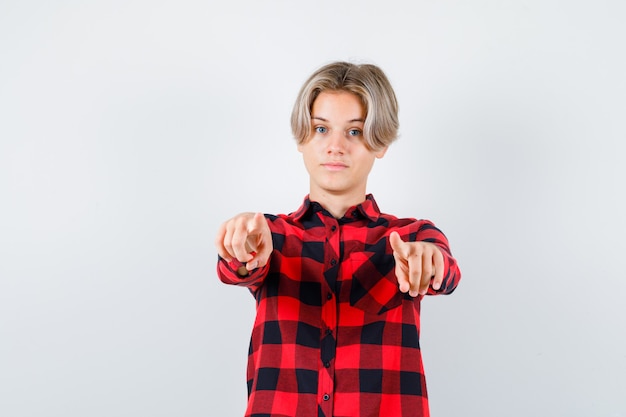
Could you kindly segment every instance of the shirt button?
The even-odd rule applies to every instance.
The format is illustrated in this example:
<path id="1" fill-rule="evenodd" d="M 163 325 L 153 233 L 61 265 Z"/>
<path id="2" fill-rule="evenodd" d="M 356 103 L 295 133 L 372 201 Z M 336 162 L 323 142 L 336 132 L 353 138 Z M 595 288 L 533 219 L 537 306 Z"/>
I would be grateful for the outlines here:
<path id="1" fill-rule="evenodd" d="M 335 266 L 337 262 L 336 259 L 332 259 L 330 262 L 332 266 Z"/>
<path id="2" fill-rule="evenodd" d="M 327 335 L 332 335 L 332 331 L 329 327 L 326 331 Z"/>
<path id="3" fill-rule="evenodd" d="M 333 296 L 332 297 L 332 293 L 328 293 L 327 295 L 327 299 L 330 300 L 331 300 Z"/>
<path id="4" fill-rule="evenodd" d="M 325 362 L 324 365 L 325 368 L 329 368 L 330 366 L 330 362 Z"/>
<path id="5" fill-rule="evenodd" d="M 336 231 L 337 228 L 334 224 L 331 228 L 331 231 L 334 231 L 332 232 Z"/>
<path id="6" fill-rule="evenodd" d="M 330 399 L 330 395 L 328 394 L 324 394 L 323 396 L 323 400 L 326 401 L 328 401 Z"/>

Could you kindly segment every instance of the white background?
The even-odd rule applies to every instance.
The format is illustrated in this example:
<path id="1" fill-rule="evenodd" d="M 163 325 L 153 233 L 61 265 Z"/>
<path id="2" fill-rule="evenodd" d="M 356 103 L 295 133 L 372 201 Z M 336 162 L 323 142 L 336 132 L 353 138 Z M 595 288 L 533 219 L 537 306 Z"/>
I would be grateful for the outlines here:
<path id="1" fill-rule="evenodd" d="M 320 65 L 339 59 L 381 65 L 396 89 L 401 108 L 401 138 L 374 168 L 369 185 L 383 211 L 401 216 L 431 219 L 447 234 L 464 276 L 455 294 L 424 300 L 422 342 L 433 416 L 570 416 L 626 417 L 625 245 L 626 5 L 622 0 L 336 1 L 1 1 L 0 6 L 0 415 L 8 417 L 161 416 L 242 416 L 246 402 L 245 367 L 255 302 L 246 290 L 222 285 L 216 277 L 214 239 L 218 224 L 240 211 L 283 213 L 297 209 L 308 190 L 308 179 L 288 128 L 291 107 L 302 81 Z"/>

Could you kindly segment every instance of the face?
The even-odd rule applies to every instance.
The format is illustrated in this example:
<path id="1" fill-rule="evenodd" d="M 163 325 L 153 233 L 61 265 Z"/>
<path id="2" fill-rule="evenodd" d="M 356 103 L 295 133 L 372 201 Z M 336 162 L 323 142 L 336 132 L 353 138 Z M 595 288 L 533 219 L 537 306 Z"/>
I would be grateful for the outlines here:
<path id="1" fill-rule="evenodd" d="M 348 92 L 321 92 L 313 104 L 311 114 L 312 131 L 306 141 L 298 146 L 298 150 L 302 153 L 305 165 L 310 177 L 310 194 L 312 199 L 322 200 L 331 196 L 340 196 L 360 202 L 365 198 L 367 178 L 376 158 L 383 158 L 387 148 L 377 151 L 371 151 L 365 145 L 363 134 L 365 112 L 360 100 L 356 95 Z"/>

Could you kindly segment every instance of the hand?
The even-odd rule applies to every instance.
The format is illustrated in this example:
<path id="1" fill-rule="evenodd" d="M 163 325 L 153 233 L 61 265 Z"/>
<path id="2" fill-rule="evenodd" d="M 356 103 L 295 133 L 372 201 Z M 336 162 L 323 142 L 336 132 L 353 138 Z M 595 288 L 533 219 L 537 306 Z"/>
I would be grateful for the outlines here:
<path id="1" fill-rule="evenodd" d="M 266 265 L 273 249 L 271 231 L 266 219 L 262 213 L 242 213 L 223 223 L 219 228 L 215 242 L 218 253 L 222 258 L 229 262 L 234 258 L 245 264 L 246 272 L 262 266 Z M 241 275 L 246 275 L 241 273 L 241 269 L 237 272 Z"/>
<path id="2" fill-rule="evenodd" d="M 396 265 L 395 270 L 399 285 L 400 291 L 404 293 L 408 292 L 412 297 L 426 294 L 431 281 L 433 289 L 438 290 L 441 288 L 444 270 L 444 259 L 440 250 L 435 244 L 427 242 L 403 242 L 398 233 L 394 231 L 390 235 L 389 239 Z"/>

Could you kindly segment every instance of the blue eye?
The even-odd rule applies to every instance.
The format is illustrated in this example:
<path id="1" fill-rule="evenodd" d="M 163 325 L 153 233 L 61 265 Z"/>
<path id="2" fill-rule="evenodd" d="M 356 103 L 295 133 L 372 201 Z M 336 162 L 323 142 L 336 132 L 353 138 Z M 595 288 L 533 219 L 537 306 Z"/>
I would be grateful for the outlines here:
<path id="1" fill-rule="evenodd" d="M 315 126 L 315 131 L 322 134 L 327 132 L 327 128 L 322 126 L 317 126 L 316 128 Z"/>
<path id="2" fill-rule="evenodd" d="M 356 129 L 352 129 L 349 131 L 349 135 L 354 137 L 359 136 L 363 133 L 360 130 Z"/>

